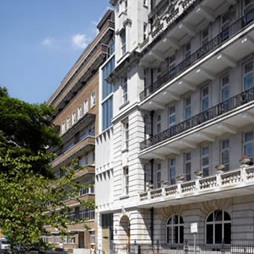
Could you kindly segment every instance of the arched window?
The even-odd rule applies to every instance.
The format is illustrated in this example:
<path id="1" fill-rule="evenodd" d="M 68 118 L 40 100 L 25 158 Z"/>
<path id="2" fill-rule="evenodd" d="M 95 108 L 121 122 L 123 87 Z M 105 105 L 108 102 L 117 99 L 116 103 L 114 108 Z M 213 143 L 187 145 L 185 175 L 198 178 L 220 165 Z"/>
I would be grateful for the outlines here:
<path id="1" fill-rule="evenodd" d="M 167 241 L 168 244 L 183 244 L 184 240 L 184 222 L 181 216 L 175 215 L 174 215 L 170 217 L 167 222 L 167 229 L 166 233 Z"/>
<path id="2" fill-rule="evenodd" d="M 216 210 L 210 214 L 207 218 L 206 223 L 206 243 L 209 244 L 223 244 L 221 243 L 230 244 L 231 242 L 231 220 L 230 216 L 227 212 L 219 210 Z"/>

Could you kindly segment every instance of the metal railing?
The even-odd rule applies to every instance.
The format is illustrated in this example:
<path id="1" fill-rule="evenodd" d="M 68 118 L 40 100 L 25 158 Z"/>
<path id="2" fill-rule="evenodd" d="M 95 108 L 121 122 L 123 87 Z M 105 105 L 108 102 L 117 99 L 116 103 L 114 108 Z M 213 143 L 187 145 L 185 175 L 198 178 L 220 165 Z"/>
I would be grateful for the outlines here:
<path id="1" fill-rule="evenodd" d="M 242 30 L 241 29 L 245 27 L 251 23 L 253 23 L 253 20 L 246 22 L 246 16 L 243 16 L 227 28 L 225 29 L 207 43 L 201 47 L 196 51 L 180 63 L 173 68 L 174 69 L 169 70 L 158 78 L 158 80 L 153 83 L 149 86 L 144 89 L 140 94 L 140 100 L 142 101 L 161 87 L 174 78 L 179 74 L 185 70 L 191 66 L 189 65 L 191 65 L 199 60 L 209 53 L 213 51 L 218 47 L 223 44 L 226 40 L 232 37 Z"/>
<path id="2" fill-rule="evenodd" d="M 124 253 L 125 254 L 224 254 L 239 254 L 237 253 L 246 254 L 254 254 L 254 245 L 235 245 L 227 244 L 203 245 L 195 245 L 197 246 L 186 244 L 167 244 L 157 241 L 153 244 L 140 244 L 138 243 L 129 245 L 129 246 L 122 244 L 114 244 L 114 248 L 113 253 L 118 254 Z"/>
<path id="3" fill-rule="evenodd" d="M 234 96 L 225 101 L 218 104 L 192 117 L 173 126 L 165 130 L 160 133 L 149 138 L 140 143 L 140 149 L 142 150 L 177 135 L 189 129 L 203 124 L 210 120 L 211 120 L 240 106 L 244 104 L 254 100 L 254 88 L 251 88 Z"/>

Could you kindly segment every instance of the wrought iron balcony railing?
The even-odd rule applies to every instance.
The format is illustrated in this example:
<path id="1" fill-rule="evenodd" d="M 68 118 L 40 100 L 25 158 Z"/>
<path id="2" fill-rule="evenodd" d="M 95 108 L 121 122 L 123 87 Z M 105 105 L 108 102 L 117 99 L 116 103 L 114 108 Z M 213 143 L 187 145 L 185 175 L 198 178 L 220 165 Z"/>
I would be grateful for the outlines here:
<path id="1" fill-rule="evenodd" d="M 240 106 L 244 104 L 254 100 L 254 87 L 247 90 L 230 98 L 229 99 L 214 106 L 205 111 L 202 112 L 192 117 L 173 126 L 165 130 L 160 133 L 149 138 L 140 143 L 140 149 L 142 150 L 154 145 L 158 143 L 166 140 L 189 129 L 203 124 L 210 120 L 211 120 Z"/>
<path id="2" fill-rule="evenodd" d="M 222 45 L 227 39 L 231 38 L 239 32 L 244 28 L 251 23 L 253 23 L 254 19 L 247 21 L 247 16 L 243 16 L 227 28 L 225 29 L 207 43 L 201 47 L 187 58 L 173 68 L 169 70 L 165 73 L 160 76 L 157 81 L 156 81 L 149 86 L 144 89 L 140 94 L 140 100 L 142 101 L 156 91 L 161 87 L 191 66 L 193 64 L 202 58 L 209 53 L 213 51 L 218 47 Z"/>

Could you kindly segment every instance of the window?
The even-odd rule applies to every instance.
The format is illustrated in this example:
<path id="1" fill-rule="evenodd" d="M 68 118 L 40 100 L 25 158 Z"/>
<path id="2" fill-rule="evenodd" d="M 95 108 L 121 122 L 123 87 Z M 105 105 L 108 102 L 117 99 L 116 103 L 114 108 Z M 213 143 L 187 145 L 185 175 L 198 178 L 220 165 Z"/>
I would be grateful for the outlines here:
<path id="1" fill-rule="evenodd" d="M 223 140 L 221 142 L 221 165 L 222 163 L 225 167 L 225 170 L 229 170 L 229 151 L 230 153 L 229 146 L 229 140 L 227 139 Z"/>
<path id="2" fill-rule="evenodd" d="M 189 152 L 187 153 L 185 153 L 184 156 L 184 166 L 186 181 L 192 180 L 191 179 L 191 153 Z"/>
<path id="3" fill-rule="evenodd" d="M 71 127 L 71 120 L 69 116 L 66 121 L 66 130 L 70 129 Z"/>
<path id="4" fill-rule="evenodd" d="M 185 97 L 184 100 L 184 117 L 185 119 L 189 119 L 191 116 L 191 97 L 189 96 L 187 97 Z"/>
<path id="5" fill-rule="evenodd" d="M 161 163 L 157 163 L 156 166 L 156 187 L 159 188 L 161 187 Z"/>
<path id="6" fill-rule="evenodd" d="M 77 116 L 78 120 L 81 119 L 82 115 L 82 106 L 79 106 L 77 110 Z"/>
<path id="7" fill-rule="evenodd" d="M 84 105 L 84 113 L 85 115 L 88 111 L 88 100 L 85 100 Z"/>
<path id="8" fill-rule="evenodd" d="M 72 116 L 72 124 L 73 126 L 76 122 L 76 111 L 73 111 Z"/>
<path id="9" fill-rule="evenodd" d="M 253 158 L 253 153 L 254 151 L 253 146 L 253 142 L 254 138 L 253 131 L 250 131 L 243 134 L 243 154 L 247 155 L 251 158 Z"/>
<path id="10" fill-rule="evenodd" d="M 121 52 L 123 56 L 126 52 L 126 31 L 124 28 L 120 33 L 120 38 L 121 48 Z"/>
<path id="11" fill-rule="evenodd" d="M 90 236 L 90 244 L 95 244 L 95 232 L 96 231 L 92 230 L 90 232 L 89 230 Z"/>
<path id="12" fill-rule="evenodd" d="M 108 46 L 108 56 L 111 56 L 115 51 L 115 44 L 114 37 L 109 41 Z"/>
<path id="13" fill-rule="evenodd" d="M 66 121 L 62 122 L 61 129 L 61 134 L 64 134 L 66 131 L 66 122 L 64 122 Z"/>
<path id="14" fill-rule="evenodd" d="M 221 96 L 221 101 L 223 102 L 227 100 L 228 98 L 229 100 L 229 75 L 227 74 L 223 76 L 222 75 L 221 82 L 221 88 L 220 90 L 221 94 L 220 98 Z"/>
<path id="15" fill-rule="evenodd" d="M 148 37 L 148 25 L 149 24 L 145 23 L 143 25 L 143 40 L 146 40 Z"/>
<path id="16" fill-rule="evenodd" d="M 230 24 L 230 19 L 229 12 L 227 12 L 221 16 L 221 37 L 222 41 L 227 39 L 229 36 L 229 28 L 228 28 Z"/>
<path id="17" fill-rule="evenodd" d="M 168 119 L 169 123 L 169 127 L 171 127 L 175 125 L 176 123 L 176 112 L 175 105 L 174 105 L 170 107 L 169 106 L 168 115 L 169 113 Z"/>
<path id="18" fill-rule="evenodd" d="M 245 20 L 245 24 L 247 24 L 251 22 L 252 20 L 253 22 L 254 16 L 254 4 L 252 0 L 244 0 L 244 7 L 243 5 L 244 10 Z"/>
<path id="19" fill-rule="evenodd" d="M 106 100 L 106 101 L 102 103 L 102 109 L 103 117 L 102 115 L 103 120 L 102 125 L 102 129 L 105 130 L 110 127 L 112 123 L 113 107 L 113 99 L 111 96 L 110 98 Z"/>
<path id="20" fill-rule="evenodd" d="M 124 0 L 124 7 L 125 11 L 127 11 L 128 5 L 128 0 Z"/>
<path id="21" fill-rule="evenodd" d="M 90 103 L 91 108 L 95 106 L 96 104 L 96 93 L 94 92 L 91 94 Z"/>
<path id="22" fill-rule="evenodd" d="M 201 32 L 201 46 L 205 46 L 209 41 L 209 29 L 207 28 Z"/>
<path id="23" fill-rule="evenodd" d="M 210 164 L 209 159 L 209 146 L 207 145 L 201 147 L 201 169 L 203 172 L 204 177 L 207 176 L 209 176 L 209 162 Z"/>
<path id="24" fill-rule="evenodd" d="M 166 227 L 166 234 L 167 244 L 183 244 L 184 240 L 184 222 L 182 217 L 178 215 L 173 215 L 168 219 Z"/>
<path id="25" fill-rule="evenodd" d="M 123 138 L 123 150 L 128 150 L 129 144 L 129 126 L 128 119 L 127 119 L 123 121 L 122 124 L 123 134 L 122 132 Z"/>
<path id="26" fill-rule="evenodd" d="M 161 132 L 161 116 L 159 113 L 156 118 L 156 132 L 157 134 Z"/>
<path id="27" fill-rule="evenodd" d="M 107 82 L 107 78 L 114 68 L 115 64 L 115 59 L 113 56 L 108 62 L 102 69 L 102 130 L 106 130 L 107 129 L 111 126 L 112 122 L 113 112 L 113 86 L 112 84 Z"/>
<path id="28" fill-rule="evenodd" d="M 147 1 L 149 0 L 143 0 L 143 4 L 146 8 L 148 6 L 148 2 Z"/>
<path id="29" fill-rule="evenodd" d="M 122 86 L 121 84 L 122 90 L 122 101 L 123 105 L 125 103 L 127 103 L 128 99 L 128 91 L 127 78 L 123 78 L 122 81 Z"/>
<path id="30" fill-rule="evenodd" d="M 184 57 L 185 59 L 189 57 L 191 54 L 191 43 L 189 42 L 185 44 L 184 47 Z"/>
<path id="31" fill-rule="evenodd" d="M 246 90 L 247 90 L 253 87 L 254 85 L 254 77 L 253 64 L 253 60 L 250 61 L 244 64 L 243 69 L 243 89 Z"/>
<path id="32" fill-rule="evenodd" d="M 208 110 L 209 106 L 209 88 L 207 84 L 205 87 L 204 85 L 201 89 L 201 110 L 204 111 Z"/>
<path id="33" fill-rule="evenodd" d="M 231 220 L 230 216 L 227 212 L 219 210 L 216 210 L 210 214 L 207 218 L 206 223 L 206 243 L 209 244 L 230 244 L 231 242 Z"/>
<path id="34" fill-rule="evenodd" d="M 124 195 L 128 195 L 129 193 L 129 171 L 128 167 L 124 167 L 123 170 L 123 193 Z"/>
<path id="35" fill-rule="evenodd" d="M 169 163 L 168 176 L 169 180 L 168 178 L 170 184 L 172 185 L 176 183 L 176 160 L 174 157 L 173 159 L 169 159 L 169 160 L 168 164 Z"/>
<path id="36" fill-rule="evenodd" d="M 175 66 L 176 64 L 176 56 L 175 54 L 173 55 L 169 58 L 169 70 L 170 78 L 173 78 L 175 76 L 176 70 Z"/>

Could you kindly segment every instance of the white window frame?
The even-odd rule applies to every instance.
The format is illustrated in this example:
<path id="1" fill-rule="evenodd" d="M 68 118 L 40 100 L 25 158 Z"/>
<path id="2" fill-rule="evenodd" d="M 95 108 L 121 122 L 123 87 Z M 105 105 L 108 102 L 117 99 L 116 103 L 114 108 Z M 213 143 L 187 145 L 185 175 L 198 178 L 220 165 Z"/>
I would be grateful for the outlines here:
<path id="1" fill-rule="evenodd" d="M 223 139 L 225 140 L 221 140 L 220 145 L 220 163 L 224 165 L 226 171 L 230 170 L 229 169 L 230 161 L 230 140 L 228 139 Z"/>
<path id="2" fill-rule="evenodd" d="M 71 127 L 71 120 L 69 116 L 66 120 L 66 130 L 69 130 Z"/>
<path id="3" fill-rule="evenodd" d="M 182 216 L 181 216 L 174 214 L 167 220 L 166 229 L 166 240 L 167 244 L 183 244 L 184 242 L 184 222 Z"/>
<path id="4" fill-rule="evenodd" d="M 127 166 L 125 167 L 123 167 L 123 195 L 128 195 L 129 193 L 129 167 Z"/>
<path id="5" fill-rule="evenodd" d="M 171 127 L 175 125 L 176 125 L 176 106 L 174 105 L 170 106 L 169 105 L 168 112 L 168 123 L 169 127 Z"/>
<path id="6" fill-rule="evenodd" d="M 243 64 L 243 90 L 247 90 L 253 87 L 254 87 L 254 63 L 253 59 L 252 59 L 248 61 Z M 245 80 L 247 77 L 251 77 L 252 81 L 252 84 L 250 86 L 246 86 L 245 84 Z M 247 82 L 246 84 L 248 84 Z M 251 67 L 248 67 L 249 66 Z"/>
<path id="7" fill-rule="evenodd" d="M 227 73 L 225 74 L 221 77 L 220 94 L 220 98 L 221 102 L 223 102 L 229 99 L 229 85 L 230 83 L 229 78 L 229 74 Z M 226 90 L 226 94 L 225 92 Z"/>
<path id="8" fill-rule="evenodd" d="M 123 78 L 122 81 L 121 87 L 122 93 L 122 104 L 124 104 L 128 102 L 128 86 L 127 77 Z"/>
<path id="9" fill-rule="evenodd" d="M 66 131 L 66 121 L 63 121 L 61 125 L 61 134 L 64 134 Z"/>
<path id="10" fill-rule="evenodd" d="M 162 182 L 161 177 L 161 163 L 159 162 L 157 163 L 156 164 L 156 186 L 157 188 L 161 188 L 161 180 Z"/>
<path id="11" fill-rule="evenodd" d="M 184 153 L 184 165 L 185 177 L 186 181 L 190 181 L 191 179 L 192 172 L 191 161 L 191 152 L 188 152 Z"/>
<path id="12" fill-rule="evenodd" d="M 189 95 L 187 96 L 185 96 L 184 101 L 184 116 L 185 120 L 189 119 L 190 118 L 192 114 L 191 109 L 191 96 Z"/>
<path id="13" fill-rule="evenodd" d="M 148 37 L 148 25 L 145 21 L 143 24 L 143 40 L 146 40 Z"/>
<path id="14" fill-rule="evenodd" d="M 77 109 L 77 120 L 80 120 L 82 117 L 82 106 L 80 105 Z"/>
<path id="15" fill-rule="evenodd" d="M 84 103 L 84 114 L 88 113 L 89 109 L 89 105 L 88 100 L 85 100 Z"/>
<path id="16" fill-rule="evenodd" d="M 156 117 L 156 132 L 158 135 L 161 131 L 161 114 L 158 114 Z"/>
<path id="17" fill-rule="evenodd" d="M 122 150 L 124 151 L 128 150 L 129 146 L 129 123 L 128 119 L 126 119 L 122 121 L 122 133 L 123 139 L 122 137 L 123 142 L 122 147 L 123 145 L 123 149 Z"/>
<path id="18" fill-rule="evenodd" d="M 209 176 L 210 166 L 210 146 L 208 145 L 204 145 L 202 146 L 201 147 L 200 151 L 201 161 L 200 159 L 201 166 L 201 170 L 203 173 L 204 177 Z"/>
<path id="19" fill-rule="evenodd" d="M 76 111 L 73 111 L 72 114 L 72 125 L 74 125 L 75 124 L 77 119 L 76 116 Z"/>
<path id="20" fill-rule="evenodd" d="M 96 95 L 95 91 L 93 92 L 92 93 L 90 99 L 90 106 L 91 108 L 95 106 L 96 104 Z"/>
<path id="21" fill-rule="evenodd" d="M 242 155 L 247 155 L 251 158 L 253 159 L 254 151 L 254 132 L 252 131 L 247 131 L 249 132 L 244 132 L 243 135 L 242 140 L 243 138 L 243 148 Z"/>
<path id="22" fill-rule="evenodd" d="M 126 52 L 126 29 L 124 29 L 126 28 L 122 29 L 119 35 L 120 36 L 121 50 L 121 55 L 124 55 Z"/>
<path id="23" fill-rule="evenodd" d="M 223 240 L 225 239 L 225 233 L 227 233 L 227 230 L 225 230 L 225 226 L 226 224 L 230 224 L 230 228 L 231 228 L 231 218 L 230 214 L 222 210 L 215 210 L 207 216 L 206 221 L 206 244 L 212 245 L 219 244 L 221 244 L 220 245 L 224 243 Z M 212 242 L 208 242 L 208 226 L 212 226 Z M 216 242 L 216 232 L 218 229 L 221 233 L 222 238 L 220 242 Z M 222 218 L 218 218 L 216 214 L 216 213 L 220 212 L 222 213 Z M 230 220 L 225 220 L 225 212 L 230 219 Z M 209 217 L 213 216 L 212 221 L 208 221 Z M 216 228 L 217 225 L 221 225 L 221 228 Z M 232 242 L 230 241 L 229 243 L 225 243 L 225 244 L 229 244 Z"/>
<path id="24" fill-rule="evenodd" d="M 200 90 L 201 102 L 201 110 L 202 112 L 208 110 L 209 108 L 209 95 L 210 91 L 208 83 L 207 85 L 202 86 Z M 206 102 L 207 100 L 207 107 L 203 107 L 206 105 L 204 103 Z M 206 91 L 207 89 L 207 93 Z"/>
<path id="25" fill-rule="evenodd" d="M 168 182 L 172 185 L 174 185 L 176 182 L 176 159 L 174 158 L 169 158 L 168 161 Z"/>

